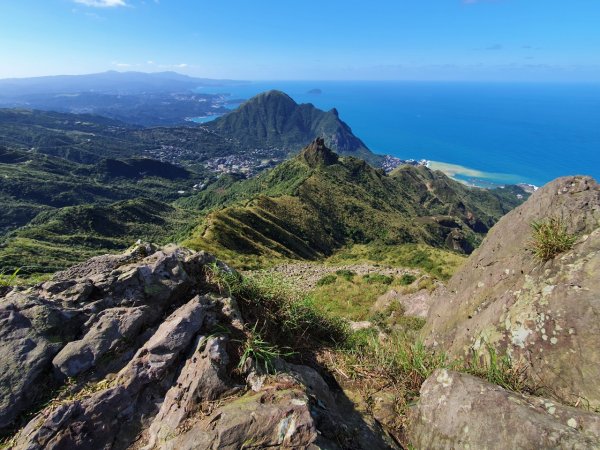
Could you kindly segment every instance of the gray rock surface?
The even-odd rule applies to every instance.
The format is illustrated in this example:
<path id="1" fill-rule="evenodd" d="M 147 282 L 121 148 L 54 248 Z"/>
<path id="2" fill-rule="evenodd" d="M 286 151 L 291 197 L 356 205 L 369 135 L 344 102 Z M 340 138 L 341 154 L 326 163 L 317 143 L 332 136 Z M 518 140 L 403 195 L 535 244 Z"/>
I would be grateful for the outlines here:
<path id="1" fill-rule="evenodd" d="M 70 342 L 62 348 L 53 360 L 53 364 L 65 377 L 73 377 L 93 367 L 99 358 L 116 349 L 118 345 L 127 339 L 133 339 L 139 332 L 142 326 L 146 324 L 151 317 L 151 313 L 148 307 L 140 307 L 122 308 L 118 307 L 102 311 L 90 319 L 91 323 L 83 325 L 88 330 L 82 339 Z"/>
<path id="2" fill-rule="evenodd" d="M 0 363 L 2 367 L 0 371 L 0 430 L 9 427 L 21 411 L 36 400 L 37 383 L 43 375 L 54 355 L 60 349 L 38 333 L 32 325 L 32 321 L 25 315 L 12 303 L 0 303 Z"/>
<path id="3" fill-rule="evenodd" d="M 382 432 L 374 423 L 365 424 L 358 413 L 339 409 L 339 403 L 331 388 L 314 369 L 277 360 L 275 374 L 264 373 L 261 365 L 249 359 L 242 369 L 238 367 L 243 339 L 247 329 L 236 299 L 215 294 L 208 265 L 217 261 L 211 256 L 174 247 L 159 249 L 149 246 L 141 246 L 123 255 L 98 257 L 58 274 L 50 281 L 24 292 L 15 291 L 0 300 L 0 353 L 11 365 L 0 376 L 2 391 L 3 419 L 7 429 L 33 402 L 27 395 L 34 385 L 44 386 L 52 401 L 23 426 L 9 444 L 14 449 L 235 449 L 251 447 L 330 449 L 370 447 L 374 450 L 393 447 L 381 436 Z M 51 390 L 61 386 L 66 377 L 73 377 L 62 394 Z M 232 270 L 218 262 L 223 270 Z"/>
<path id="4" fill-rule="evenodd" d="M 486 353 L 487 346 L 492 346 L 501 354 L 508 354 L 516 364 L 524 364 L 528 369 L 530 378 L 545 389 L 549 395 L 566 403 L 600 407 L 600 346 L 600 283 L 600 186 L 589 177 L 565 177 L 557 180 L 538 190 L 523 204 L 502 218 L 492 229 L 482 244 L 448 283 L 447 291 L 435 296 L 422 335 L 426 342 L 457 356 Z M 578 236 L 572 249 L 544 263 L 534 258 L 530 250 L 531 222 L 552 218 L 562 219 L 571 233 Z"/>
<path id="5" fill-rule="evenodd" d="M 472 376 L 445 370 L 437 370 L 426 380 L 421 389 L 419 403 L 410 411 L 408 434 L 415 449 L 486 449 L 490 450 L 521 449 L 583 449 L 600 448 L 600 416 L 577 409 L 560 405 L 548 399 L 513 393 Z"/>
<path id="6" fill-rule="evenodd" d="M 149 384 L 160 380 L 165 375 L 181 352 L 186 350 L 187 346 L 203 325 L 207 307 L 203 297 L 194 297 L 165 320 L 144 346 L 138 350 L 128 365 L 121 370 L 110 387 L 81 400 L 66 403 L 55 410 L 44 411 L 23 430 L 15 446 L 17 448 L 75 448 L 87 445 L 98 448 L 112 446 L 123 422 L 134 419 L 136 398 Z M 78 433 L 72 433 L 75 428 Z"/>
<path id="7" fill-rule="evenodd" d="M 197 253 L 173 246 L 160 249 L 144 243 L 123 254 L 99 256 L 57 274 L 48 282 L 27 290 L 14 290 L 0 299 L 0 356 L 4 366 L 0 374 L 0 431 L 10 428 L 19 415 L 38 402 L 44 401 L 52 389 L 60 386 L 60 380 L 54 380 L 53 372 L 61 378 L 75 376 L 94 367 L 99 359 L 134 338 L 147 327 L 157 322 L 170 305 L 181 303 L 182 298 L 188 298 L 205 283 L 204 266 L 217 260 L 204 252 Z"/>

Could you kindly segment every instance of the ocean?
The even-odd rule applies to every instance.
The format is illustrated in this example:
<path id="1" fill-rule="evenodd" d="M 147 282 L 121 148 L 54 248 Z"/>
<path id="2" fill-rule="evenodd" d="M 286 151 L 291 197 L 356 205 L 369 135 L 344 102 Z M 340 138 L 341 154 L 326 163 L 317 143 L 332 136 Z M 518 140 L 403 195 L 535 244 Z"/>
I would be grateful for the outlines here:
<path id="1" fill-rule="evenodd" d="M 269 89 L 283 90 L 298 103 L 311 103 L 324 110 L 336 107 L 341 117 L 374 153 L 389 154 L 404 159 L 425 159 L 431 161 L 431 167 L 442 169 L 456 178 L 476 183 L 528 183 L 540 186 L 559 176 L 582 174 L 594 176 L 600 182 L 600 84 L 471 83 L 318 81 L 262 81 L 233 86 L 198 88 L 199 92 L 229 94 L 231 99 L 245 99 Z M 315 89 L 321 93 L 309 93 Z"/>

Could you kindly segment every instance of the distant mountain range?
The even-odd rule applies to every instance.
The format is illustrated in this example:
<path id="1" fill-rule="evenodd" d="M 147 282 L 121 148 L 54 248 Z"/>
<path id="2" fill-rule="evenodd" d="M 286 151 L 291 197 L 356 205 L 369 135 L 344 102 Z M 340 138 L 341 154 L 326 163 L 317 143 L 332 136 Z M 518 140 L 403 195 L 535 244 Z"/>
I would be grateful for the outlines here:
<path id="1" fill-rule="evenodd" d="M 227 112 L 226 104 L 227 99 L 221 95 L 196 93 L 196 88 L 203 86 L 221 86 L 225 89 L 230 85 L 238 83 L 230 80 L 216 80 L 190 77 L 172 72 L 150 73 L 112 71 L 103 73 L 86 75 L 72 75 L 0 80 L 0 107 L 15 107 L 72 113 L 86 113 L 100 115 L 137 125 L 149 126 L 186 124 L 187 118 Z"/>
<path id="2" fill-rule="evenodd" d="M 420 243 L 463 253 L 470 253 L 497 219 L 529 196 L 519 187 L 485 190 L 467 187 L 425 167 L 401 167 L 388 174 L 378 167 L 382 156 L 373 154 L 340 118 L 335 110 L 324 112 L 309 104 L 298 104 L 282 92 L 272 91 L 253 97 L 236 110 L 205 126 L 144 128 L 97 115 L 10 109 L 0 109 L 0 199 L 4 207 L 0 222 L 0 272 L 23 266 L 23 272 L 53 271 L 98 253 L 120 250 L 139 239 L 159 242 L 184 241 L 195 248 L 208 248 L 225 257 L 319 259 L 353 243 Z"/>
<path id="3" fill-rule="evenodd" d="M 137 94 L 184 92 L 202 86 L 224 86 L 241 83 L 240 81 L 199 78 L 192 77 L 172 72 L 159 72 L 153 73 L 108 71 L 102 73 L 79 75 L 69 75 L 47 76 L 28 78 L 18 78 L 0 79 L 0 96 L 11 97 L 16 97 L 46 94 L 70 94 L 88 92 L 100 94 L 128 95 Z"/>
<path id="4" fill-rule="evenodd" d="M 186 166 L 202 164 L 221 172 L 233 172 L 238 171 L 253 174 L 263 166 L 265 161 L 279 162 L 299 151 L 317 137 L 323 137 L 330 147 L 341 154 L 362 158 L 378 166 L 384 157 L 372 153 L 360 139 L 354 136 L 349 126 L 341 120 L 335 110 L 325 112 L 309 104 L 298 104 L 283 92 L 271 91 L 252 98 L 237 109 L 204 126 L 160 127 L 145 128 L 97 115 L 10 109 L 0 109 L 0 145 L 22 148 L 65 158 L 82 163 L 93 163 L 107 157 L 111 158 L 144 156 Z"/>

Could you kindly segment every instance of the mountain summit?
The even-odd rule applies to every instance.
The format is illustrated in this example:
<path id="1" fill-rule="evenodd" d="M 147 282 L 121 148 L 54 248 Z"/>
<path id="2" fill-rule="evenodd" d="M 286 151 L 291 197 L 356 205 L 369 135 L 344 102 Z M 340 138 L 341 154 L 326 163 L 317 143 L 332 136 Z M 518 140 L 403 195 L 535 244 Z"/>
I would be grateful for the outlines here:
<path id="1" fill-rule="evenodd" d="M 316 138 L 312 143 L 301 152 L 300 157 L 311 167 L 316 167 L 320 165 L 332 165 L 339 161 L 338 155 L 336 154 L 326 146 L 323 138 Z"/>
<path id="2" fill-rule="evenodd" d="M 252 98 L 243 104 L 236 110 L 206 125 L 221 135 L 233 137 L 248 145 L 275 147 L 290 152 L 297 152 L 316 138 L 323 137 L 326 145 L 342 155 L 347 155 L 361 158 L 375 164 L 379 163 L 382 157 L 371 152 L 363 142 L 353 134 L 351 128 L 339 118 L 338 110 L 333 109 L 326 112 L 321 110 L 310 104 L 297 104 L 291 97 L 280 91 L 272 90 L 260 94 Z"/>

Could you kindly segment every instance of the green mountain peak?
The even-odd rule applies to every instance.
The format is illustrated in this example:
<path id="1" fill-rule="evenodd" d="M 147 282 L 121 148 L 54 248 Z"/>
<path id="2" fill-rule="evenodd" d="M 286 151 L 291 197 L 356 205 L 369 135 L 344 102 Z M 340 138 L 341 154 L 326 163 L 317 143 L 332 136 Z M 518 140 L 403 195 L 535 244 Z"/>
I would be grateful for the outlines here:
<path id="1" fill-rule="evenodd" d="M 375 154 L 357 137 L 353 134 L 351 128 L 341 120 L 337 110 L 323 111 L 310 104 L 299 104 L 286 94 L 276 89 L 259 94 L 244 103 L 237 109 L 205 125 L 210 129 L 223 136 L 233 137 L 245 145 L 257 148 L 274 148 L 289 153 L 297 153 L 317 138 L 323 138 L 325 144 L 338 153 L 345 156 L 353 156 L 364 159 L 373 164 L 380 164 L 384 157 Z"/>

